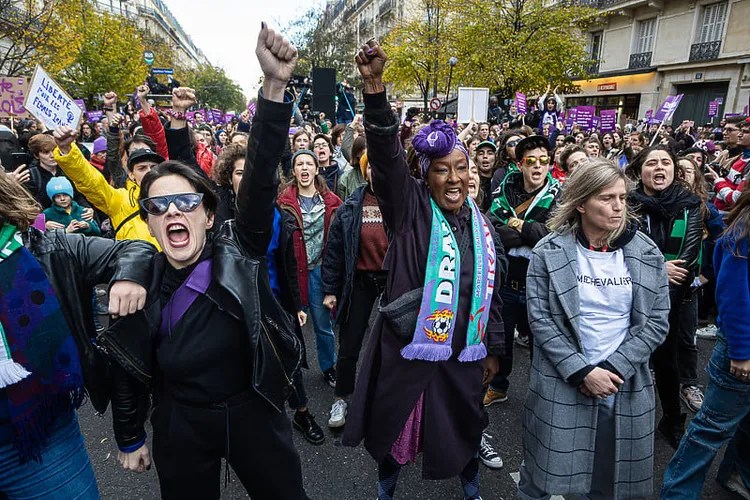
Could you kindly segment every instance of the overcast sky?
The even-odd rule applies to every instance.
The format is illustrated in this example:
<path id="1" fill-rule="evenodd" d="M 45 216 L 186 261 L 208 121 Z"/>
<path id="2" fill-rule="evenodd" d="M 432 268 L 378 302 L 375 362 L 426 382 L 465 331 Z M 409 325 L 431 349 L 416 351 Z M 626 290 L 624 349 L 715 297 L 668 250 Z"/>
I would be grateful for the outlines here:
<path id="1" fill-rule="evenodd" d="M 303 13 L 311 6 L 319 4 L 324 5 L 325 0 L 163 0 L 186 32 L 214 65 L 222 66 L 229 76 L 241 86 L 250 99 L 257 91 L 257 84 L 261 72 L 254 53 L 261 21 L 266 21 L 271 27 L 276 28 L 287 23 Z"/>

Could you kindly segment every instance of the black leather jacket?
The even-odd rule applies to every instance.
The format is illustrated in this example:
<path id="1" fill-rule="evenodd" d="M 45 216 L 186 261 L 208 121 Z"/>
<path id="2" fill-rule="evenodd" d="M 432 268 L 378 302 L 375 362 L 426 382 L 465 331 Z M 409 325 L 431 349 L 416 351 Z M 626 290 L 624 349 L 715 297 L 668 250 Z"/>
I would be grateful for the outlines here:
<path id="1" fill-rule="evenodd" d="M 110 402 L 111 386 L 110 366 L 106 357 L 92 341 L 96 336 L 93 320 L 92 293 L 95 285 L 117 281 L 133 281 L 147 288 L 152 274 L 151 261 L 156 249 L 150 244 L 142 241 L 116 241 L 95 237 L 88 237 L 78 234 L 68 234 L 63 230 L 42 233 L 33 228 L 24 234 L 24 244 L 38 260 L 54 289 L 78 349 L 84 376 L 85 388 L 95 410 L 102 414 Z"/>
<path id="2" fill-rule="evenodd" d="M 294 372 L 300 367 L 300 342 L 295 335 L 291 316 L 285 312 L 273 295 L 268 278 L 265 253 L 272 236 L 275 200 L 278 187 L 277 166 L 286 141 L 292 105 L 267 101 L 260 97 L 249 138 L 245 175 L 238 189 L 236 219 L 227 221 L 213 236 L 213 277 L 205 296 L 223 311 L 244 323 L 250 342 L 253 371 L 251 385 L 254 391 L 277 411 L 283 411 Z M 141 442 L 145 436 L 143 425 L 146 417 L 144 393 L 151 390 L 155 371 L 155 351 L 161 317 L 159 292 L 165 259 L 160 253 L 156 258 L 146 306 L 144 310 L 115 322 L 102 337 L 102 342 L 112 357 L 116 359 L 122 369 L 116 371 L 113 399 L 113 419 L 115 435 L 120 449 L 128 448 Z"/>

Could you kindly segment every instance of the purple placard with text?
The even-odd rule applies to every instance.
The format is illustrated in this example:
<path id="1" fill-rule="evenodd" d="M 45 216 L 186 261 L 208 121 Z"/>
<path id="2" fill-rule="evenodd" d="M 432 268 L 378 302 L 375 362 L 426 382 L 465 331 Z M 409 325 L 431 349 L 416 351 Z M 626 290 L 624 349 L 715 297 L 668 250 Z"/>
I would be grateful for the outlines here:
<path id="1" fill-rule="evenodd" d="M 592 123 L 591 130 L 595 131 L 599 129 L 600 125 L 600 121 L 601 121 L 599 116 L 593 116 L 592 119 Z"/>
<path id="2" fill-rule="evenodd" d="M 611 133 L 616 130 L 616 126 L 617 110 L 612 109 L 610 110 L 600 110 L 600 131 L 603 133 Z"/>
<path id="3" fill-rule="evenodd" d="M 658 122 L 667 121 L 671 120 L 672 116 L 679 105 L 682 98 L 684 94 L 679 94 L 674 96 L 668 96 L 662 104 L 659 109 L 655 114 L 654 117 Z"/>
<path id="4" fill-rule="evenodd" d="M 579 126 L 585 130 L 588 130 L 592 128 L 594 115 L 595 117 L 596 110 L 595 106 L 578 106 L 576 109 L 576 116 L 575 121 Z"/>
<path id="5" fill-rule="evenodd" d="M 224 114 L 221 110 L 217 109 L 212 109 L 211 112 L 214 124 L 223 124 L 224 122 Z"/>
<path id="6" fill-rule="evenodd" d="M 520 92 L 516 92 L 515 97 L 516 111 L 517 109 L 518 114 L 526 115 L 528 110 L 527 109 L 527 100 L 526 95 Z"/>
<path id="7" fill-rule="evenodd" d="M 708 104 L 708 116 L 711 118 L 715 117 L 718 115 L 718 111 L 720 103 L 718 101 L 714 100 L 715 101 L 710 101 Z"/>
<path id="8" fill-rule="evenodd" d="M 224 114 L 224 124 L 230 124 L 232 120 L 236 115 L 232 112 L 229 112 Z"/>
<path id="9" fill-rule="evenodd" d="M 86 113 L 87 121 L 90 123 L 94 123 L 99 121 L 103 116 L 103 111 L 97 110 L 93 111 L 87 111 Z"/>
<path id="10" fill-rule="evenodd" d="M 74 103 L 85 113 L 86 112 L 86 108 L 85 103 L 83 99 L 73 99 Z"/>
<path id="11" fill-rule="evenodd" d="M 187 121 L 191 123 L 192 124 L 194 124 L 195 118 L 195 112 L 193 111 L 189 111 L 185 113 Z"/>

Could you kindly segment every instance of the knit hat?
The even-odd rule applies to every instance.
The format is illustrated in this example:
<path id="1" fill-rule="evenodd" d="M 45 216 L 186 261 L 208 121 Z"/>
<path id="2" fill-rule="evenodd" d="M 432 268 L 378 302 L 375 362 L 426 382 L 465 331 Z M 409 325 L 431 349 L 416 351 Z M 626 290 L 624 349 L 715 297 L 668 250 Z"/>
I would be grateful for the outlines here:
<path id="1" fill-rule="evenodd" d="M 93 141 L 93 149 L 92 154 L 95 154 L 106 151 L 107 141 L 106 142 L 106 137 L 102 136 L 100 137 L 99 137 Z"/>
<path id="2" fill-rule="evenodd" d="M 367 177 L 366 173 L 368 164 L 368 159 L 367 152 L 365 151 L 360 158 L 359 162 L 359 166 L 363 176 L 365 178 Z"/>
<path id="3" fill-rule="evenodd" d="M 425 179 L 432 159 L 441 158 L 447 156 L 455 149 L 459 150 L 466 156 L 467 164 L 469 160 L 468 152 L 461 141 L 457 140 L 455 131 L 451 125 L 447 124 L 441 120 L 435 120 L 428 125 L 422 128 L 412 140 L 412 145 L 417 155 L 423 177 Z"/>
<path id="4" fill-rule="evenodd" d="M 73 192 L 73 187 L 70 181 L 66 177 L 60 176 L 52 177 L 47 184 L 46 189 L 47 196 L 53 201 L 56 194 L 67 194 L 72 198 L 74 193 Z"/>
<path id="5" fill-rule="evenodd" d="M 295 161 L 298 156 L 304 155 L 308 155 L 312 157 L 315 163 L 316 169 L 319 169 L 319 164 L 317 156 L 314 152 L 308 149 L 300 149 L 295 152 L 292 157 L 291 162 L 292 169 L 294 169 Z"/>

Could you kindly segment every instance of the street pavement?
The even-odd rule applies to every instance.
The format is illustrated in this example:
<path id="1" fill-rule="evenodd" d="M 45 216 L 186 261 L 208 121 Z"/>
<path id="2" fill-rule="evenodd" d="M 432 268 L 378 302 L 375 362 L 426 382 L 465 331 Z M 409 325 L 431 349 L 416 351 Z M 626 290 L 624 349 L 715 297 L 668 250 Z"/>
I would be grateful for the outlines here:
<path id="1" fill-rule="evenodd" d="M 352 448 L 340 446 L 341 434 L 332 432 L 326 428 L 328 412 L 333 401 L 333 391 L 323 380 L 317 367 L 313 329 L 308 326 L 304 329 L 312 369 L 304 371 L 304 378 L 310 401 L 310 408 L 328 436 L 324 444 L 317 446 L 307 443 L 296 430 L 294 439 L 301 458 L 306 492 L 312 500 L 348 500 L 373 499 L 377 497 L 377 466 L 362 447 Z M 515 499 L 515 482 L 522 457 L 521 432 L 521 416 L 529 367 L 528 350 L 515 345 L 515 361 L 508 401 L 491 406 L 488 410 L 490 417 L 489 432 L 504 461 L 503 469 L 493 470 L 481 466 L 481 493 L 485 500 Z M 79 411 L 79 419 L 103 499 L 159 499 L 158 476 L 154 468 L 143 474 L 130 473 L 121 469 L 117 461 L 117 451 L 111 428 L 111 415 L 109 411 L 103 416 L 97 416 L 90 405 L 86 404 Z M 421 461 L 403 468 L 396 492 L 396 498 L 422 500 L 461 500 L 462 492 L 458 478 L 442 481 L 421 480 Z M 655 446 L 655 458 L 654 499 L 657 497 L 665 467 L 673 451 L 657 434 Z M 713 465 L 704 488 L 702 498 L 719 500 L 739 498 L 723 490 L 714 480 L 721 454 Z M 224 489 L 222 469 L 222 499 L 248 498 L 242 486 L 232 473 L 228 486 Z M 698 339 L 701 384 L 705 387 L 706 377 L 704 370 L 714 342 Z"/>

